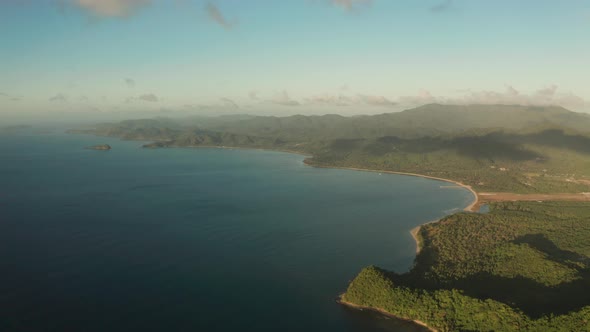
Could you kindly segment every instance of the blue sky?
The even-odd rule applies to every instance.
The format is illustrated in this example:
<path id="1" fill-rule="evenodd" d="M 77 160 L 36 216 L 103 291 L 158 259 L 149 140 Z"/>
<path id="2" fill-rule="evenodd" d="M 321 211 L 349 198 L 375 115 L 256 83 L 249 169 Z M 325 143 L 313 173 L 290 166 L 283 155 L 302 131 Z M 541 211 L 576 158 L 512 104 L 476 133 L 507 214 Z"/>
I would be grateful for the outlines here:
<path id="1" fill-rule="evenodd" d="M 169 0 L 3 0 L 0 6 L 0 115 L 29 114 L 94 114 L 146 112 L 243 113 L 275 114 L 316 113 L 366 114 L 393 111 L 431 102 L 462 103 L 557 104 L 574 110 L 587 111 L 590 105 L 590 1 L 371 0 Z"/>

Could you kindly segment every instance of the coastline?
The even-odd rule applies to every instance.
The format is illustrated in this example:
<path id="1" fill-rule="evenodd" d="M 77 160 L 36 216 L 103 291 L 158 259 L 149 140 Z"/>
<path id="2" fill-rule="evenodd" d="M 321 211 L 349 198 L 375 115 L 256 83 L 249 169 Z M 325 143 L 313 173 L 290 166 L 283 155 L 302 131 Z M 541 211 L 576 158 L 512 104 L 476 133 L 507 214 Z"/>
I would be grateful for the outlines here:
<path id="1" fill-rule="evenodd" d="M 478 193 L 470 186 L 453 180 L 414 173 L 379 170 L 356 168 L 351 167 L 323 166 L 314 165 L 304 161 L 306 165 L 318 168 L 328 168 L 372 172 L 419 177 L 451 183 L 460 187 L 468 190 L 473 194 L 474 198 L 471 204 L 464 208 L 463 211 L 470 212 L 475 212 L 479 206 L 480 202 Z M 358 310 L 368 310 L 376 312 L 386 316 L 392 318 L 413 323 L 425 328 L 429 331 L 436 332 L 439 331 L 419 320 L 418 320 L 397 316 L 383 309 L 363 306 L 348 302 L 342 299 L 343 294 L 338 297 L 337 303 Z M 419 232 L 424 225 L 440 221 L 440 219 L 430 221 L 417 226 L 410 230 L 410 233 L 416 244 L 416 256 L 420 253 L 422 246 L 421 239 L 419 236 Z"/>
<path id="2" fill-rule="evenodd" d="M 90 133 L 73 133 L 66 130 L 64 133 L 68 135 L 84 135 L 98 137 L 116 138 L 121 141 L 145 142 L 139 147 L 147 149 L 179 148 L 191 148 L 195 149 L 202 148 L 214 149 L 243 150 L 254 150 L 276 152 L 290 153 L 303 156 L 307 158 L 312 158 L 313 156 L 309 154 L 303 152 L 291 150 L 279 149 L 248 147 L 225 146 L 207 145 L 202 145 L 186 146 L 176 145 L 156 147 L 146 147 L 145 145 L 156 142 L 159 142 L 148 139 L 125 139 L 117 136 L 101 135 Z"/>
<path id="3" fill-rule="evenodd" d="M 420 252 L 422 247 L 421 238 L 419 237 L 419 233 L 421 229 L 422 225 L 419 225 L 410 230 L 410 233 L 414 240 L 416 244 L 416 254 L 417 256 Z"/>
<path id="4" fill-rule="evenodd" d="M 454 184 L 459 187 L 466 189 L 472 193 L 474 197 L 474 199 L 472 203 L 463 209 L 463 211 L 470 212 L 475 212 L 478 206 L 479 202 L 479 196 L 477 192 L 470 186 L 454 180 L 431 176 L 416 173 L 402 172 L 393 171 L 385 170 L 381 170 L 358 168 L 350 167 L 330 166 L 316 165 L 305 162 L 309 166 L 318 168 L 337 169 L 349 170 L 391 174 L 411 176 L 441 181 Z"/>
<path id="5" fill-rule="evenodd" d="M 179 146 L 172 146 L 154 147 L 157 148 L 186 148 L 197 149 L 201 148 L 214 149 L 223 149 L 232 150 L 236 149 L 243 150 L 252 150 L 278 152 L 289 153 L 307 157 L 302 161 L 305 165 L 316 168 L 337 169 L 391 174 L 418 177 L 440 181 L 453 184 L 461 188 L 463 188 L 471 192 L 474 197 L 474 199 L 471 204 L 464 208 L 463 211 L 470 212 L 475 212 L 481 203 L 478 193 L 470 186 L 454 180 L 415 173 L 373 169 L 335 166 L 328 166 L 318 165 L 308 162 L 308 158 L 313 158 L 313 156 L 302 152 L 290 150 L 273 149 L 246 147 L 219 146 L 213 145 Z M 418 234 L 422 226 L 431 223 L 437 222 L 440 220 L 435 220 L 421 224 L 410 230 L 410 233 L 416 244 L 416 256 L 421 251 L 421 242 Z M 142 148 L 154 148 L 142 145 Z"/>
<path id="6" fill-rule="evenodd" d="M 275 149 L 245 147 L 206 145 L 184 146 L 179 146 L 147 147 L 143 144 L 141 148 L 189 148 L 196 149 L 200 148 L 217 149 L 226 149 L 231 150 L 235 149 L 244 150 L 252 150 L 278 152 L 289 153 L 299 155 L 305 157 L 303 163 L 308 166 L 317 168 L 336 169 L 381 173 L 419 177 L 429 179 L 440 181 L 453 184 L 458 187 L 463 188 L 471 192 L 474 197 L 474 199 L 471 204 L 464 208 L 463 211 L 470 212 L 475 212 L 481 203 L 479 194 L 470 186 L 454 180 L 426 175 L 415 173 L 373 169 L 349 167 L 317 165 L 309 162 L 307 158 L 313 158 L 313 155 L 307 154 L 299 151 Z M 421 224 L 410 230 L 410 233 L 416 244 L 416 256 L 421 251 L 421 242 L 418 234 L 422 226 L 431 223 L 440 221 L 438 220 L 431 221 Z M 95 136 L 99 136 L 101 135 L 88 134 Z"/>
<path id="7" fill-rule="evenodd" d="M 341 294 L 336 302 L 347 307 L 352 308 L 358 310 L 367 310 L 379 313 L 385 316 L 399 320 L 416 324 L 425 328 L 429 331 L 437 332 L 439 331 L 429 326 L 425 323 L 419 320 L 418 320 L 397 316 L 383 309 L 363 306 L 348 302 L 342 299 L 343 294 Z"/>
<path id="8" fill-rule="evenodd" d="M 474 198 L 471 204 L 464 208 L 463 211 L 474 212 L 480 201 L 477 192 L 470 186 L 457 181 L 443 178 L 414 173 L 384 170 L 368 169 L 350 167 L 328 166 L 315 165 L 309 162 L 307 158 L 314 158 L 311 155 L 296 151 L 272 149 L 241 147 L 221 146 L 175 146 L 155 147 L 158 148 L 192 148 L 194 149 L 203 148 L 226 149 L 231 150 L 235 149 L 246 150 L 252 150 L 269 151 L 289 153 L 300 155 L 306 158 L 302 162 L 308 166 L 317 168 L 338 169 L 368 172 L 410 176 L 418 177 L 450 183 L 462 188 L 466 189 L 472 193 Z M 391 318 L 416 324 L 432 332 L 437 332 L 439 331 L 419 320 L 397 316 L 383 309 L 363 306 L 342 300 L 342 293 L 336 302 L 347 307 L 359 310 L 370 310 L 381 314 Z M 431 223 L 438 222 L 440 219 L 421 224 L 412 229 L 410 232 L 416 244 L 416 255 L 418 255 L 421 249 L 421 242 L 418 234 L 422 226 Z M 143 146 L 141 148 L 151 148 Z"/>
<path id="9" fill-rule="evenodd" d="M 313 157 L 312 155 L 306 154 L 302 152 L 290 150 L 272 149 L 263 148 L 245 147 L 220 146 L 210 145 L 198 145 L 196 146 L 174 146 L 154 147 L 156 148 L 142 146 L 142 148 L 151 149 L 174 148 L 186 148 L 197 149 L 201 148 L 212 149 L 216 149 L 239 150 L 250 150 L 259 151 L 278 152 L 294 154 L 309 158 Z"/>
<path id="10" fill-rule="evenodd" d="M 447 186 L 453 188 L 463 188 L 468 190 L 473 194 L 474 200 L 462 210 L 468 212 L 476 212 L 481 205 L 489 202 L 498 201 L 536 201 L 553 200 L 556 196 L 561 198 L 562 201 L 590 200 L 590 193 L 568 194 L 519 194 L 496 192 L 482 192 L 478 194 L 471 186 L 465 184 L 454 180 L 415 173 L 363 168 L 322 165 L 315 165 L 307 159 L 314 156 L 301 152 L 286 150 L 243 147 L 221 146 L 164 146 L 167 148 L 203 148 L 252 150 L 269 151 L 296 154 L 305 157 L 303 161 L 305 165 L 317 168 L 337 169 L 401 175 L 418 177 L 450 183 L 454 186 Z M 397 316 L 383 309 L 375 307 L 368 307 L 345 301 L 342 294 L 338 298 L 337 303 L 353 309 L 361 310 L 369 310 L 399 320 L 416 324 L 425 328 L 430 331 L 437 331 L 436 329 L 419 320 Z M 422 248 L 423 242 L 420 232 L 423 226 L 432 223 L 439 222 L 441 219 L 426 222 L 417 226 L 409 231 L 416 245 L 416 256 L 420 253 Z"/>
<path id="11" fill-rule="evenodd" d="M 476 212 L 478 207 L 479 207 L 480 201 L 478 193 L 470 186 L 453 180 L 414 173 L 381 170 L 365 169 L 361 168 L 330 166 L 321 166 L 308 163 L 304 161 L 306 165 L 317 168 L 338 169 L 373 172 L 377 173 L 381 173 L 419 177 L 429 179 L 441 181 L 454 184 L 459 187 L 469 190 L 473 194 L 474 198 L 472 203 L 463 209 L 463 211 L 470 212 Z M 421 250 L 421 241 L 418 235 L 422 226 L 428 224 L 437 222 L 441 219 L 430 221 L 419 225 L 410 230 L 410 233 L 416 244 L 416 256 Z"/>

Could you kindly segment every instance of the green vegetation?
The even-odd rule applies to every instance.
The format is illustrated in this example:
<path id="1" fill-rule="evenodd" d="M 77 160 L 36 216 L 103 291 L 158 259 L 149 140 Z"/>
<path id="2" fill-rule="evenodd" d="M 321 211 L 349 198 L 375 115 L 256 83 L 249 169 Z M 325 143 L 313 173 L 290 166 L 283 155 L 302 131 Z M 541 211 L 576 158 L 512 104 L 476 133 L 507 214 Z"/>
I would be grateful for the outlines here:
<path id="1" fill-rule="evenodd" d="M 346 117 L 335 115 L 314 116 L 264 117 L 241 115 L 211 118 L 197 117 L 180 121 L 162 118 L 124 121 L 119 123 L 103 124 L 90 129 L 70 131 L 137 140 L 150 140 L 155 142 L 144 145 L 149 148 L 172 147 L 199 147 L 206 146 L 259 148 L 298 152 L 314 156 L 306 161 L 309 165 L 364 168 L 414 173 L 451 179 L 470 185 L 477 191 L 531 193 L 590 192 L 590 116 L 569 111 L 559 107 L 538 107 L 487 105 L 458 106 L 433 104 L 402 112 L 368 116 Z"/>
<path id="2" fill-rule="evenodd" d="M 411 271 L 401 275 L 384 271 L 375 267 L 365 268 L 351 283 L 341 300 L 358 305 L 381 309 L 403 318 L 422 321 L 431 327 L 444 331 L 511 331 L 516 330 L 539 331 L 590 331 L 590 204 L 575 202 L 517 202 L 493 204 L 489 214 L 460 213 L 446 218 L 437 223 L 424 225 L 420 230 L 423 246 Z"/>
<path id="3" fill-rule="evenodd" d="M 395 137 L 382 137 L 374 139 L 340 139 L 334 140 L 324 148 L 315 152 L 310 164 L 314 165 L 364 168 L 416 173 L 455 180 L 470 185 L 477 191 L 489 191 L 523 193 L 540 193 L 581 192 L 590 191 L 590 147 L 590 138 L 582 135 L 569 134 L 561 130 L 545 130 L 532 134 L 513 134 L 501 131 L 496 131 L 486 134 L 476 134 L 403 139 Z"/>
<path id="4" fill-rule="evenodd" d="M 85 149 L 98 150 L 110 150 L 112 149 L 110 145 L 106 144 L 101 144 L 103 145 L 98 145 L 85 147 Z"/>
<path id="5" fill-rule="evenodd" d="M 472 186 L 475 190 L 520 193 L 590 192 L 590 116 L 572 112 L 559 107 L 538 107 L 483 105 L 456 106 L 427 105 L 399 113 L 352 117 L 333 115 L 317 116 L 263 117 L 241 115 L 210 118 L 129 120 L 70 132 L 119 137 L 125 139 L 155 141 L 143 147 L 201 147 L 205 146 L 259 148 L 299 152 L 313 155 L 305 163 L 325 167 L 349 167 L 415 173 L 455 180 Z M 590 227 L 590 203 L 494 203 L 489 214 L 456 214 L 436 223 L 423 226 L 417 235 L 423 247 L 412 270 L 405 274 L 390 273 L 375 267 L 366 268 L 355 278 L 342 298 L 344 302 L 383 310 L 402 318 L 421 321 L 441 331 L 586 331 L 590 330 Z"/>

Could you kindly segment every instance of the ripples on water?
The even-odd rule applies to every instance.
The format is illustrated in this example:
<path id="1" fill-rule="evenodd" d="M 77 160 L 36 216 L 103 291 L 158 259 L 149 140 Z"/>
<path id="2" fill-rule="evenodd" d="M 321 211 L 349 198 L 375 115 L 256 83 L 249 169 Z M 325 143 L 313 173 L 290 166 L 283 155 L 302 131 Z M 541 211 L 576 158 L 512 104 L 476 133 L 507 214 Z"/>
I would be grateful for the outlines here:
<path id="1" fill-rule="evenodd" d="M 0 276 L 0 329 L 18 331 L 361 331 L 414 331 L 420 328 L 375 314 L 348 309 L 335 304 L 335 298 L 362 267 L 371 264 L 398 271 L 405 271 L 411 266 L 415 248 L 408 231 L 417 225 L 468 205 L 472 198 L 468 191 L 440 189 L 441 182 L 418 178 L 341 170 L 316 169 L 303 165 L 301 156 L 276 152 L 211 149 L 139 149 L 140 143 L 84 136 L 54 135 L 3 136 L 0 140 L 0 232 L 2 272 Z M 83 150 L 83 146 L 107 143 L 114 148 L 110 151 Z"/>

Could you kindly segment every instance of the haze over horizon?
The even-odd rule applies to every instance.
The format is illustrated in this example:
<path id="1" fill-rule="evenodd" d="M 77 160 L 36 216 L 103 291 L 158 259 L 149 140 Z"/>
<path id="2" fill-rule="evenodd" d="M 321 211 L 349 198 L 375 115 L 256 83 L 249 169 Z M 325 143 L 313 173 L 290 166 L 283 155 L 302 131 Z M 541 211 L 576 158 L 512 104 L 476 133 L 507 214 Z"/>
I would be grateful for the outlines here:
<path id="1" fill-rule="evenodd" d="M 220 114 L 248 113 L 281 115 L 337 113 L 347 115 L 392 112 L 430 103 L 457 104 L 494 104 L 559 105 L 574 111 L 590 112 L 590 86 L 584 81 L 590 73 L 589 59 L 590 5 L 587 1 L 493 1 L 441 0 L 399 1 L 371 0 L 212 1 L 190 0 L 161 1 L 153 0 L 64 0 L 9 1 L 0 2 L 0 35 L 3 41 L 0 65 L 0 117 L 5 122 L 34 118 L 75 119 L 130 118 L 149 115 Z"/>

